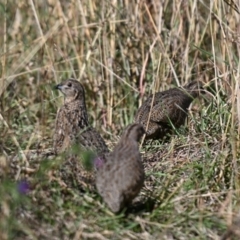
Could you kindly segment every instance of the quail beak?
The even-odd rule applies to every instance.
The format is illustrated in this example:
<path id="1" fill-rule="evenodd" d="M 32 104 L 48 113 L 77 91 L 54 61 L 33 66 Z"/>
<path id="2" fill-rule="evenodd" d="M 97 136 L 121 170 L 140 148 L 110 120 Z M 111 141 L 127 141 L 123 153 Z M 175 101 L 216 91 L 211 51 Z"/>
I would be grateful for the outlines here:
<path id="1" fill-rule="evenodd" d="M 63 85 L 59 84 L 55 86 L 55 89 L 61 90 L 62 86 Z"/>

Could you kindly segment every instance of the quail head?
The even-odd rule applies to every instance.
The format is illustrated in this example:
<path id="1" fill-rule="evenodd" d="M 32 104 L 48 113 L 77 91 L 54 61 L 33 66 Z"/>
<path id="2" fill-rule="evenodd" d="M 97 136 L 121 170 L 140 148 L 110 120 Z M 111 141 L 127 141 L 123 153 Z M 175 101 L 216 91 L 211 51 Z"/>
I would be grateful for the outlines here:
<path id="1" fill-rule="evenodd" d="M 143 125 L 145 129 L 146 133 L 146 139 L 160 139 L 165 138 L 166 134 L 170 132 L 173 126 L 177 128 L 184 124 L 186 117 L 187 117 L 188 109 L 192 101 L 197 97 L 203 92 L 203 88 L 201 82 L 197 81 L 193 81 L 180 88 L 173 88 L 162 92 L 158 92 L 154 94 L 149 96 L 143 103 L 141 107 L 137 110 L 134 121 L 135 123 L 139 123 Z"/>
<path id="2" fill-rule="evenodd" d="M 96 185 L 98 191 L 112 212 L 116 213 L 120 211 L 125 207 L 129 205 L 133 199 L 137 196 L 141 189 L 143 185 L 144 181 L 144 170 L 143 165 L 141 161 L 141 156 L 139 151 L 138 142 L 144 133 L 145 132 L 141 124 L 130 124 L 124 131 L 119 142 L 115 147 L 112 153 L 110 153 L 106 161 L 97 172 Z"/>

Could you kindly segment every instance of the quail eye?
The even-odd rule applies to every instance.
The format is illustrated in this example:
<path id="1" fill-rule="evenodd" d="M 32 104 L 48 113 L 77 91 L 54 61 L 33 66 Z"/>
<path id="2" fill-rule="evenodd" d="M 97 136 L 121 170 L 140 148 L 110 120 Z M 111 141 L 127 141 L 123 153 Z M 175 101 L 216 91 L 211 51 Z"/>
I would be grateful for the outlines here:
<path id="1" fill-rule="evenodd" d="M 72 87 L 72 83 L 70 81 L 67 85 L 68 87 Z"/>

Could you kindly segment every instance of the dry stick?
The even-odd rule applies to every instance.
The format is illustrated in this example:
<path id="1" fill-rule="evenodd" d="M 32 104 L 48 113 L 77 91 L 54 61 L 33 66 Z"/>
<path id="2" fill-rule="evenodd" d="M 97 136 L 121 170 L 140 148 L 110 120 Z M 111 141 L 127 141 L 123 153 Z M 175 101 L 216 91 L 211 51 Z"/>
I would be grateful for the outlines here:
<path id="1" fill-rule="evenodd" d="M 109 44 L 107 41 L 107 37 L 106 28 L 104 28 L 103 31 L 103 35 L 101 40 L 102 42 L 101 61 L 111 69 L 111 71 L 106 71 L 106 77 L 108 80 L 106 83 L 106 91 L 107 109 L 106 113 L 107 119 L 106 121 L 108 125 L 111 125 L 112 123 L 112 108 L 111 110 L 112 105 L 111 100 L 113 99 L 112 94 L 112 83 L 111 79 L 112 73 L 111 75 L 112 69 L 112 64 L 110 64 L 111 62 L 107 60 L 108 53 L 108 49 L 107 49 Z M 102 72 L 103 74 L 103 71 Z"/>
<path id="2" fill-rule="evenodd" d="M 187 39 L 186 45 L 184 53 L 184 61 L 187 62 L 188 62 L 189 52 L 189 48 L 191 47 L 189 47 L 191 40 L 191 35 L 192 31 L 194 28 L 194 20 L 195 16 L 194 14 L 196 7 L 196 2 L 198 1 L 194 0 L 191 8 L 191 16 L 189 20 L 189 27 Z M 184 64 L 185 66 L 185 71 L 184 76 L 185 74 L 185 79 L 189 79 L 187 77 L 190 75 L 193 67 L 193 64 L 189 69 L 188 65 L 189 66 L 188 64 Z M 194 60 L 192 63 L 194 64 Z"/>
<path id="3" fill-rule="evenodd" d="M 83 24 L 79 26 L 73 26 L 72 29 L 78 29 L 85 28 L 98 27 L 104 23 L 105 22 L 107 21 L 101 21 L 103 22 L 98 23 L 100 22 L 93 23 Z M 112 21 L 110 20 L 106 22 L 110 23 L 119 23 L 128 22 L 128 19 L 120 19 L 122 20 L 117 20 Z"/>
<path id="4" fill-rule="evenodd" d="M 4 2 L 5 7 L 4 22 L 4 34 L 3 39 L 4 37 L 3 41 L 4 39 L 3 49 L 5 54 L 7 51 L 7 12 L 6 14 L 7 10 L 7 0 L 5 0 L 5 4 Z M 6 71 L 6 55 L 4 54 L 2 58 L 2 79 L 5 79 Z M 1 83 L 0 81 L 0 85 L 1 87 Z"/>
<path id="5" fill-rule="evenodd" d="M 240 86 L 239 81 L 237 81 L 236 88 L 237 104 L 237 110 L 238 122 L 240 123 Z M 240 125 L 239 123 L 238 126 L 238 136 L 240 136 Z M 235 79 L 240 79 L 239 77 L 240 73 L 239 75 L 240 70 L 239 72 L 240 69 L 238 67 L 238 77 Z M 238 147 L 239 149 L 239 146 Z"/>
<path id="6" fill-rule="evenodd" d="M 215 67 L 214 68 L 214 72 L 216 80 L 215 83 L 215 87 L 217 91 L 218 93 L 219 91 L 219 87 L 217 83 L 217 77 L 218 75 L 216 65 L 216 53 L 215 48 L 214 41 L 213 37 L 211 37 L 212 43 L 212 49 L 213 63 Z M 214 34 L 214 30 L 213 28 L 214 20 L 213 22 L 211 18 L 210 20 L 210 28 L 211 36 L 215 35 Z M 216 100 L 217 102 L 218 110 L 220 111 L 219 107 L 220 105 L 220 99 L 218 96 Z M 223 129 L 222 126 L 223 126 L 223 122 L 221 116 L 220 117 L 220 123 L 221 129 Z M 210 11 L 213 7 L 213 3 L 214 5 L 213 1 L 210 8 Z M 218 95 L 219 97 L 219 94 Z"/>
<path id="7" fill-rule="evenodd" d="M 153 42 L 150 47 L 145 59 L 143 65 L 140 77 L 140 82 L 139 86 L 140 85 L 139 87 L 141 96 L 142 97 L 144 93 L 143 84 L 143 80 L 145 76 L 145 71 L 149 56 L 150 52 L 152 52 L 153 48 L 155 45 L 158 38 L 155 38 Z"/>
<path id="8" fill-rule="evenodd" d="M 113 22 L 109 24 L 110 26 L 110 32 L 112 33 L 110 39 L 110 56 L 112 59 L 115 55 L 115 43 L 116 33 L 115 35 L 116 29 L 116 24 Z M 113 103 L 113 96 L 114 92 L 113 81 L 113 74 L 110 73 L 109 80 L 110 78 L 110 102 L 108 121 L 109 124 L 112 125 L 112 121 L 113 115 L 112 117 L 113 111 L 113 107 L 112 109 Z M 114 10 L 110 13 L 111 17 L 112 18 L 116 18 L 117 0 L 113 0 L 112 2 L 112 6 Z M 110 64 L 111 68 L 112 70 L 112 64 Z"/>

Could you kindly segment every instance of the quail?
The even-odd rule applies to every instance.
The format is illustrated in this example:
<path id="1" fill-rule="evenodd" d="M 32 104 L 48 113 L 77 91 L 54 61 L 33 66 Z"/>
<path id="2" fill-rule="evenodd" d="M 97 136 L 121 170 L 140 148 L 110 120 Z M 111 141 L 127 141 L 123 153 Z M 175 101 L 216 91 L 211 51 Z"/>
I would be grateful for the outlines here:
<path id="1" fill-rule="evenodd" d="M 193 100 L 197 97 L 203 92 L 203 88 L 201 82 L 197 81 L 193 81 L 180 88 L 181 87 L 173 88 L 165 91 L 154 93 L 156 94 L 151 95 L 144 101 L 142 105 L 137 111 L 135 115 L 134 122 L 142 124 L 144 126 L 146 133 L 146 139 L 163 139 L 171 130 L 173 125 L 176 129 L 177 128 L 184 124 L 188 112 L 188 108 Z"/>
<path id="2" fill-rule="evenodd" d="M 64 95 L 64 105 L 58 110 L 56 119 L 55 126 L 53 141 L 53 147 L 56 154 L 65 153 L 67 149 L 71 149 L 74 153 L 69 156 L 67 164 L 63 169 L 67 167 L 71 169 L 67 172 L 72 172 L 77 178 L 81 178 L 86 173 L 87 177 L 91 178 L 95 177 L 91 174 L 88 174 L 84 169 L 81 162 L 82 159 L 79 160 L 79 152 L 91 151 L 95 154 L 95 158 L 97 158 L 104 162 L 106 155 L 109 151 L 107 147 L 105 142 L 98 132 L 89 124 L 87 111 L 85 101 L 85 94 L 84 89 L 80 82 L 74 79 L 69 79 L 57 85 L 56 88 L 61 91 Z"/>
<path id="3" fill-rule="evenodd" d="M 144 180 L 144 170 L 143 165 L 141 161 L 141 156 L 139 151 L 138 142 L 145 132 L 142 125 L 138 124 L 130 124 L 124 131 L 122 135 L 120 140 L 113 150 L 109 155 L 105 163 L 97 172 L 96 182 L 96 186 L 99 193 L 112 212 L 116 213 L 122 210 L 123 208 L 128 206 L 131 202 L 138 194 L 143 186 Z"/>

